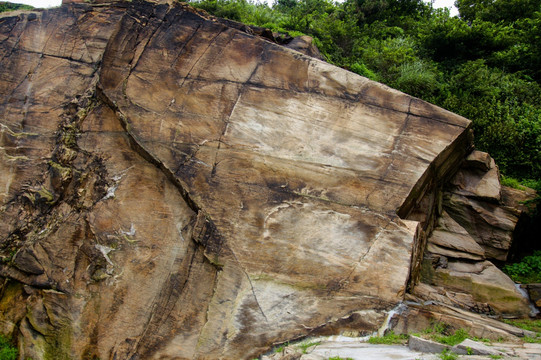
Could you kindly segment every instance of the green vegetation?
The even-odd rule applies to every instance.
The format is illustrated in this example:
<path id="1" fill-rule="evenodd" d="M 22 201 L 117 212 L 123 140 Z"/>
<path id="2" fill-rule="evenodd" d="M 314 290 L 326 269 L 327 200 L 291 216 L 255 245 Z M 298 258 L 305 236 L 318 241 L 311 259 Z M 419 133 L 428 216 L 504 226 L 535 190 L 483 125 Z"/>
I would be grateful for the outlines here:
<path id="1" fill-rule="evenodd" d="M 510 264 L 504 266 L 503 271 L 511 277 L 515 282 L 522 283 L 534 283 L 541 282 L 541 251 L 535 251 L 532 255 L 526 256 L 519 262 L 514 263 Z"/>
<path id="2" fill-rule="evenodd" d="M 535 337 L 525 336 L 523 339 L 524 342 L 529 343 L 541 343 L 541 334 L 538 333 Z"/>
<path id="3" fill-rule="evenodd" d="M 0 360 L 16 360 L 18 355 L 18 351 L 17 348 L 12 345 L 5 337 L 0 335 Z"/>
<path id="4" fill-rule="evenodd" d="M 289 342 L 287 342 L 281 345 L 276 348 L 275 348 L 274 352 L 276 353 L 280 353 L 284 352 L 285 349 L 288 345 L 289 347 Z"/>
<path id="5" fill-rule="evenodd" d="M 387 334 L 381 337 L 377 336 L 372 337 L 367 341 L 371 344 L 385 344 L 389 345 L 394 344 L 403 344 L 407 342 L 408 336 L 409 335 L 403 334 L 396 334 L 392 331 Z"/>
<path id="6" fill-rule="evenodd" d="M 502 359 L 503 359 L 503 355 L 489 355 L 490 358 L 495 360 Z"/>
<path id="7" fill-rule="evenodd" d="M 505 319 L 504 322 L 511 325 L 518 327 L 525 330 L 541 333 L 541 319 Z"/>
<path id="8" fill-rule="evenodd" d="M 509 319 L 503 321 L 506 323 L 536 333 L 534 337 L 526 336 L 523 339 L 523 341 L 529 343 L 541 343 L 541 319 L 534 320 L 534 319 Z"/>
<path id="9" fill-rule="evenodd" d="M 422 0 L 347 0 L 342 3 L 336 3 L 329 0 L 277 0 L 272 7 L 247 0 L 193 0 L 192 4 L 215 15 L 293 35 L 306 34 L 312 36 L 327 61 L 448 109 L 472 120 L 478 149 L 489 152 L 494 158 L 507 179 L 516 179 L 517 184 L 541 184 L 541 104 L 538 100 L 541 96 L 541 0 L 495 0 L 491 1 L 457 0 L 460 16 L 452 18 L 446 9 L 434 9 Z"/>
<path id="10" fill-rule="evenodd" d="M 450 350 L 448 349 L 444 349 L 439 356 L 441 360 L 454 360 L 458 359 L 458 355 Z"/>
<path id="11" fill-rule="evenodd" d="M 452 346 L 456 345 L 460 343 L 469 337 L 469 336 L 468 332 L 463 329 L 459 329 L 454 332 L 448 335 L 434 335 L 433 339 L 438 342 L 448 345 Z"/>
<path id="12" fill-rule="evenodd" d="M 327 359 L 330 360 L 353 360 L 353 359 L 349 357 L 344 359 L 344 358 L 339 357 L 341 356 L 337 356 L 335 357 L 331 357 Z"/>
<path id="13" fill-rule="evenodd" d="M 305 354 L 307 353 L 307 349 L 313 346 L 316 346 L 320 344 L 322 342 L 318 341 L 310 341 L 312 342 L 308 342 L 302 343 L 297 345 L 297 347 L 301 349 L 303 354 Z"/>
<path id="14" fill-rule="evenodd" d="M 443 323 L 439 322 L 433 322 L 430 327 L 424 330 L 422 336 L 429 338 L 429 339 L 446 345 L 453 346 L 458 344 L 468 338 L 472 338 L 465 329 L 460 329 L 453 331 L 450 327 Z M 482 341 L 482 339 L 474 339 L 477 341 Z"/>
<path id="15" fill-rule="evenodd" d="M 29 10 L 33 9 L 33 7 L 28 5 L 18 4 L 11 3 L 5 2 L 0 2 L 0 13 L 3 12 L 18 10 Z"/>

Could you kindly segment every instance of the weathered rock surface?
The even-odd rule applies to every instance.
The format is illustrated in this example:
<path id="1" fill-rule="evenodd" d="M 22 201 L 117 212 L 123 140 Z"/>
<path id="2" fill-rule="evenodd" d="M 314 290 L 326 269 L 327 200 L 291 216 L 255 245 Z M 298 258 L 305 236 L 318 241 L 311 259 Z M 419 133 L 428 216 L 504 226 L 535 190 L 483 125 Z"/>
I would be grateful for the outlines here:
<path id="1" fill-rule="evenodd" d="M 536 307 L 541 309 L 541 284 L 537 283 L 539 284 L 527 284 L 526 287 L 527 290 L 530 298 L 533 303 L 534 303 Z"/>
<path id="2" fill-rule="evenodd" d="M 503 357 L 505 353 L 490 347 L 486 345 L 476 341 L 470 339 L 466 339 L 459 344 L 455 345 L 452 349 L 454 353 L 465 355 L 486 355 L 490 356 Z"/>
<path id="3" fill-rule="evenodd" d="M 135 2 L 95 5 L 74 3 L 57 9 L 0 17 L 1 112 L 0 163 L 0 276 L 6 280 L 1 288 L 2 332 L 17 335 L 23 358 L 216 359 L 250 358 L 269 349 L 273 344 L 312 334 L 335 334 L 347 330 L 371 333 L 383 323 L 387 312 L 401 302 L 420 271 L 427 236 L 441 211 L 441 190 L 472 149 L 472 137 L 469 120 L 272 42 L 269 38 L 206 16 L 183 4 L 172 5 Z M 493 248 L 505 250 L 507 238 L 488 244 L 450 207 L 444 208 L 456 222 L 441 230 L 458 229 L 466 239 L 461 246 L 435 240 L 432 244 L 471 254 L 476 244 L 481 258 L 495 257 Z M 448 201 L 478 208 L 470 193 L 495 196 L 493 181 L 471 181 Z"/>
<path id="4" fill-rule="evenodd" d="M 523 210 L 520 206 L 521 200 L 526 200 L 530 195 L 505 188 L 502 190 L 499 180 L 499 173 L 494 161 L 486 152 L 474 151 L 465 158 L 461 167 L 452 178 L 443 193 L 441 214 L 428 238 L 421 279 L 422 285 L 411 291 L 424 301 L 434 300 L 449 305 L 453 304 L 467 310 L 493 315 L 518 316 L 528 316 L 530 309 L 528 301 L 509 278 L 489 260 L 503 261 L 507 259 L 513 240 L 514 231 Z"/>
<path id="5" fill-rule="evenodd" d="M 451 333 L 459 329 L 467 329 L 471 337 L 483 338 L 495 341 L 502 338 L 519 342 L 519 337 L 530 336 L 535 336 L 534 332 L 529 331 L 518 328 L 485 316 L 461 309 L 459 306 L 447 305 L 433 301 L 422 304 L 418 303 L 409 303 L 407 308 L 400 315 L 393 318 L 391 322 L 392 327 L 396 333 L 401 333 L 405 334 L 418 333 L 433 326 L 434 322 L 445 324 L 448 328 L 448 332 Z"/>

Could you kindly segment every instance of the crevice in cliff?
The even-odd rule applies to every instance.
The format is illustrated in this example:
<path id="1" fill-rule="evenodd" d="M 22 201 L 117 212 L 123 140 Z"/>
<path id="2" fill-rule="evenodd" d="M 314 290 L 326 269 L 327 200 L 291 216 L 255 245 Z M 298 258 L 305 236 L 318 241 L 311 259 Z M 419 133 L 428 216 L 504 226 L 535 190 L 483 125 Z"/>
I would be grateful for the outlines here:
<path id="1" fill-rule="evenodd" d="M 131 126 L 127 118 L 118 107 L 114 101 L 111 101 L 98 84 L 97 89 L 97 97 L 112 110 L 115 112 L 120 123 L 128 137 L 130 145 L 141 157 L 160 170 L 172 184 L 174 184 L 177 189 L 186 203 L 194 213 L 204 212 L 202 208 L 191 196 L 186 185 L 181 182 L 164 163 L 154 156 L 145 147 L 131 129 Z"/>
<path id="2" fill-rule="evenodd" d="M 225 124 L 223 129 L 218 140 L 218 144 L 213 165 L 212 166 L 211 177 L 215 176 L 217 166 L 219 163 L 218 158 L 223 141 L 223 137 L 226 135 L 230 122 L 232 116 L 244 92 L 250 81 L 259 68 L 261 61 L 258 61 L 257 65 L 254 68 L 248 78 L 241 86 L 239 90 L 235 101 L 229 112 L 223 120 Z M 233 36 L 228 40 L 230 41 L 235 36 Z"/>
<path id="3" fill-rule="evenodd" d="M 154 37 L 160 29 L 161 26 L 167 13 L 164 13 L 162 17 L 156 17 L 154 13 L 151 13 L 148 19 L 146 24 L 140 24 L 143 28 L 147 26 L 151 21 L 153 19 L 157 19 L 158 23 L 157 24 L 153 24 L 155 27 L 152 32 L 147 38 L 140 52 L 135 51 L 134 58 L 131 62 L 129 72 L 126 78 L 125 84 L 127 80 L 137 66 L 142 55 L 150 42 Z M 136 51 L 140 45 L 139 41 L 134 47 Z M 139 20 L 134 18 L 134 21 L 139 22 Z M 125 89 L 123 92 L 125 93 Z"/>
<path id="4" fill-rule="evenodd" d="M 397 214 L 400 218 L 408 220 L 418 221 L 420 224 L 415 233 L 413 247 L 410 269 L 407 284 L 407 290 L 411 291 L 419 281 L 423 260 L 428 238 L 435 226 L 438 216 L 438 201 L 442 201 L 439 195 L 442 191 L 443 185 L 449 182 L 451 177 L 457 172 L 467 154 L 473 150 L 473 134 L 470 123 L 468 127 L 454 139 L 455 140 L 436 156 L 436 157 L 429 165 L 426 170 L 413 187 L 403 203 L 397 210 Z"/>
<path id="5" fill-rule="evenodd" d="M 380 229 L 374 236 L 374 237 L 365 253 L 361 255 L 355 264 L 352 268 L 350 272 L 344 279 L 340 281 L 338 285 L 339 285 L 337 289 L 331 289 L 330 293 L 338 291 L 344 286 L 348 284 L 355 271 L 363 261 L 370 252 L 372 248 L 377 242 L 377 241 L 383 234 L 388 228 L 391 223 L 393 223 L 393 219 L 390 218 L 385 224 L 384 226 L 380 227 Z"/>
<path id="6" fill-rule="evenodd" d="M 252 294 L 255 302 L 262 315 L 267 323 L 269 323 L 269 321 L 262 308 L 255 293 L 255 288 L 254 290 L 253 284 L 248 274 L 243 270 L 245 273 L 250 285 Z"/>
<path id="7" fill-rule="evenodd" d="M 184 77 L 184 78 L 182 82 L 178 87 L 182 88 L 185 82 L 189 77 L 189 76 L 195 67 L 200 61 L 219 36 L 227 29 L 224 26 L 208 43 L 208 45 L 198 58 L 194 61 L 192 65 Z M 195 32 L 190 38 L 190 40 L 195 36 Z M 200 25 L 197 29 L 197 31 L 200 27 Z"/>
<path id="8" fill-rule="evenodd" d="M 171 63 L 170 68 L 173 68 L 176 64 L 180 56 L 184 54 L 184 50 L 197 34 L 202 25 L 201 24 L 197 24 L 197 25 L 190 36 L 183 43 L 177 54 Z M 184 78 L 187 78 L 187 74 L 186 77 Z"/>
<path id="9" fill-rule="evenodd" d="M 23 49 L 19 50 L 30 54 L 36 54 L 44 57 L 48 57 L 55 58 L 86 65 L 93 65 L 96 63 L 93 61 L 85 61 L 81 59 L 76 59 L 70 56 L 62 56 L 49 53 L 32 51 L 32 50 Z"/>
<path id="10" fill-rule="evenodd" d="M 0 43 L 1 44 L 2 44 L 10 39 L 11 35 L 16 28 L 17 28 L 18 23 L 23 20 L 22 28 L 19 33 L 15 42 L 8 53 L 2 57 L 0 59 L 0 63 L 1 61 L 2 63 L 5 58 L 9 58 L 12 56 L 16 49 L 19 49 L 19 43 L 28 22 L 28 18 L 24 16 L 21 21 L 21 19 L 21 17 L 17 17 L 18 20 L 10 30 L 8 37 Z"/>
<path id="11" fill-rule="evenodd" d="M 202 253 L 201 249 L 195 242 L 188 246 L 188 253 L 184 256 L 179 264 L 176 255 L 173 261 L 168 277 L 164 282 L 152 303 L 149 317 L 138 339 L 127 353 L 125 354 L 127 359 L 132 359 L 137 356 L 142 356 L 144 359 L 148 354 L 145 353 L 150 349 L 157 347 L 160 341 L 159 330 L 162 325 L 167 319 L 179 301 L 189 281 L 193 279 L 193 270 L 194 264 L 198 259 L 198 253 Z"/>
<path id="12" fill-rule="evenodd" d="M 402 138 L 409 124 L 411 106 L 413 99 L 410 99 L 408 107 L 408 112 L 403 123 L 403 124 L 398 133 L 394 138 L 390 153 L 391 159 L 385 170 L 379 179 L 381 180 L 386 179 L 387 175 L 393 166 L 395 159 L 395 155 L 399 146 L 400 146 Z"/>

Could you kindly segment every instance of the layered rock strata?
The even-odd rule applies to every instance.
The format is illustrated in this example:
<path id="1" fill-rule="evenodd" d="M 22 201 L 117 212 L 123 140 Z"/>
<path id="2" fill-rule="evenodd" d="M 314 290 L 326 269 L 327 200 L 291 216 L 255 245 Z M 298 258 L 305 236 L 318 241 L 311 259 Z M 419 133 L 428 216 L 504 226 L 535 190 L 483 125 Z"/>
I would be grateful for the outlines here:
<path id="1" fill-rule="evenodd" d="M 17 336 L 23 358 L 89 358 L 134 359 L 165 358 L 230 359 L 251 358 L 284 341 L 314 334 L 335 334 L 348 329 L 370 333 L 383 324 L 387 312 L 403 300 L 408 287 L 419 278 L 426 240 L 441 212 L 441 191 L 472 149 L 472 136 L 468 120 L 359 76 L 204 15 L 186 6 L 136 2 L 93 5 L 79 4 L 0 18 L 1 103 L 0 214 L 2 333 Z M 501 255 L 500 248 L 473 240 L 463 252 Z"/>
<path id="2" fill-rule="evenodd" d="M 428 239 L 421 280 L 423 284 L 412 291 L 423 300 L 434 300 L 483 314 L 505 316 L 527 316 L 531 310 L 528 301 L 512 280 L 494 265 L 494 261 L 505 261 L 511 248 L 515 228 L 522 212 L 518 203 L 512 194 L 515 190 L 500 186 L 498 169 L 493 159 L 486 153 L 474 151 L 465 158 L 463 164 L 442 192 L 442 204 L 441 215 Z"/>

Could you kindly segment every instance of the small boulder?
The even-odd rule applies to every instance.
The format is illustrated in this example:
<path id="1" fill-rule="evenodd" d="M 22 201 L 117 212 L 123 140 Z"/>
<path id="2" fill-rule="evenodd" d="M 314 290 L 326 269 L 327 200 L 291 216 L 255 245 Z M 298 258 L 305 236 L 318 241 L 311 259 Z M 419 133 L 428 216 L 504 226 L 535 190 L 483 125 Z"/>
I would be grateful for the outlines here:
<path id="1" fill-rule="evenodd" d="M 460 343 L 461 344 L 455 345 L 452 349 L 452 351 L 458 354 L 467 355 L 485 355 L 492 356 L 505 355 L 501 352 L 482 343 L 474 341 L 470 339 L 467 339 Z"/>
<path id="2" fill-rule="evenodd" d="M 440 353 L 446 349 L 450 349 L 450 346 L 445 345 L 426 339 L 411 335 L 409 339 L 408 346 L 410 350 L 416 351 L 424 353 Z"/>
<path id="3" fill-rule="evenodd" d="M 482 170 L 487 171 L 491 169 L 492 159 L 488 153 L 474 150 L 467 156 L 464 163 L 464 167 L 469 168 L 473 168 Z"/>

